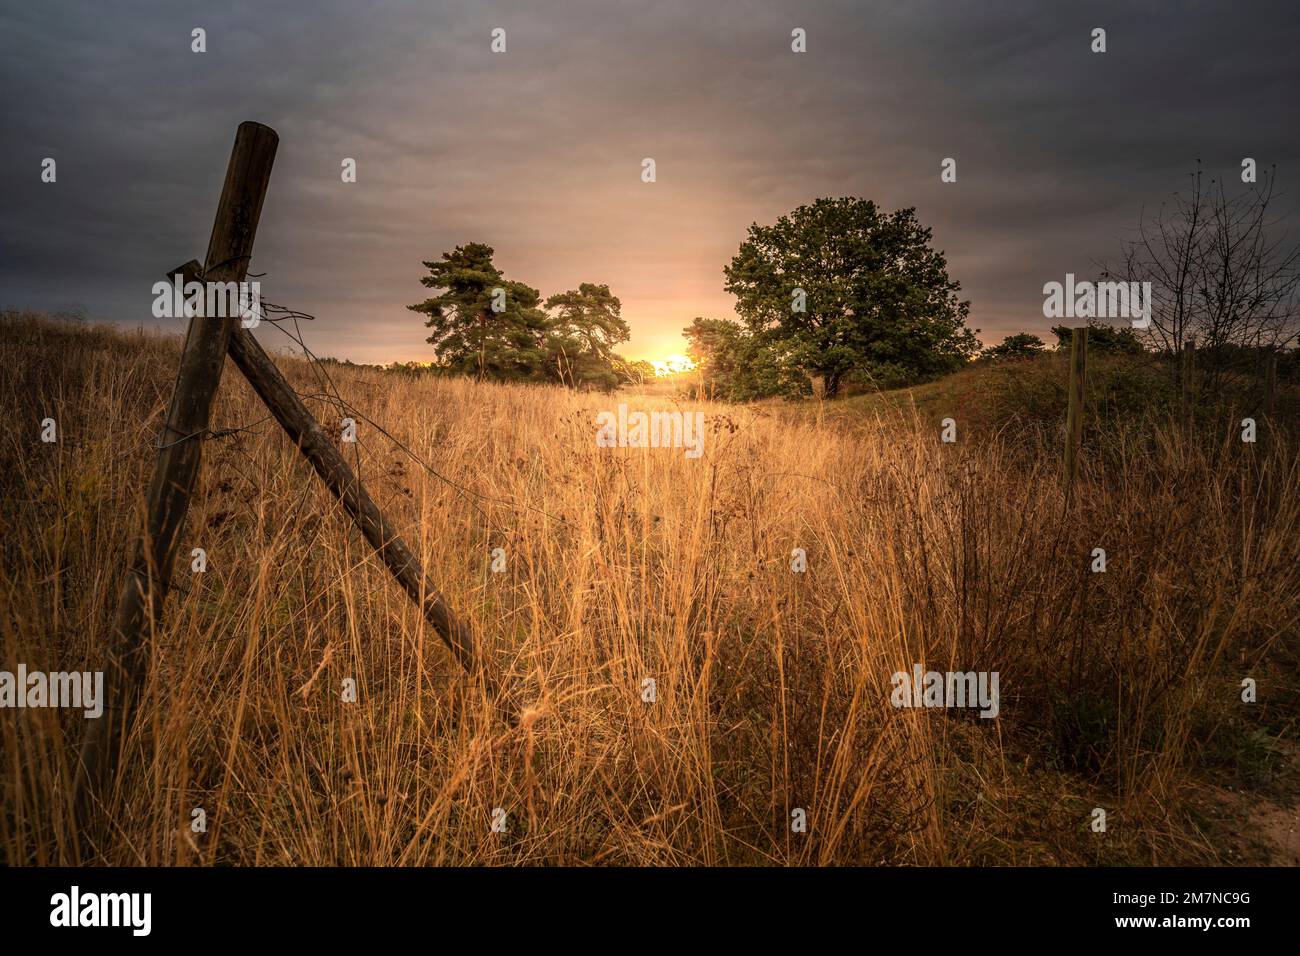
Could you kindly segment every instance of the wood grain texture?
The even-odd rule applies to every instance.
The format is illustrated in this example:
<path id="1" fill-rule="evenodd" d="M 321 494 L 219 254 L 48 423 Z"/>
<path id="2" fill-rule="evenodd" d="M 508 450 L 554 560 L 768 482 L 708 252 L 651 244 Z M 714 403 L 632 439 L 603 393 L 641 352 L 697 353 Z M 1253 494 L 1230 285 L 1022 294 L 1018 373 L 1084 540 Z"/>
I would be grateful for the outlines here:
<path id="1" fill-rule="evenodd" d="M 147 498 L 147 525 L 126 576 L 108 643 L 105 665 L 105 708 L 102 717 L 89 723 L 81 751 L 74 791 L 78 817 L 84 830 L 93 822 L 95 794 L 122 760 L 132 703 L 142 688 L 150 654 L 150 639 L 163 608 L 180 535 L 201 461 L 202 445 L 236 319 L 192 317 L 188 325 L 177 378 Z M 209 242 L 203 279 L 216 282 L 241 282 L 245 278 L 279 140 L 274 130 L 258 123 L 244 122 L 237 132 Z"/>

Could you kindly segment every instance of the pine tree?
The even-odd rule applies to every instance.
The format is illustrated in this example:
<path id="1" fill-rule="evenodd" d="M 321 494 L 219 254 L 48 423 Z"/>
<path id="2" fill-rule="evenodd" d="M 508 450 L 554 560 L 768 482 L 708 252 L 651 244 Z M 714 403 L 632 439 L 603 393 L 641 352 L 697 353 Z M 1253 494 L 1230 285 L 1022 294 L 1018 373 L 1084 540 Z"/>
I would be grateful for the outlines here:
<path id="1" fill-rule="evenodd" d="M 582 282 L 578 289 L 552 295 L 545 302 L 546 309 L 553 313 L 547 337 L 547 373 L 567 385 L 612 389 L 620 383 L 621 379 L 615 364 L 618 358 L 612 347 L 630 337 L 629 327 L 621 315 L 621 301 L 610 292 L 609 286 Z"/>
<path id="2" fill-rule="evenodd" d="M 432 331 L 427 340 L 434 347 L 438 365 L 452 372 L 496 379 L 520 379 L 540 376 L 546 356 L 547 317 L 539 306 L 540 292 L 521 282 L 507 279 L 493 263 L 494 249 L 482 243 L 470 243 L 443 254 L 441 260 L 423 262 L 430 274 L 421 278 L 422 285 L 441 293 L 407 308 L 428 316 L 425 323 Z"/>

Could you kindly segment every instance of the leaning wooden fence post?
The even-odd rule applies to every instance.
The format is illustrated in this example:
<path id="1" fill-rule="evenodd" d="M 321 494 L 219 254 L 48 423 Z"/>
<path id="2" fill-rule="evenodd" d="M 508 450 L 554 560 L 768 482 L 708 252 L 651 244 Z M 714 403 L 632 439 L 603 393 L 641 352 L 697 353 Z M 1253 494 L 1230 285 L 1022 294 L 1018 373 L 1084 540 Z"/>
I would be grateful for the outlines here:
<path id="1" fill-rule="evenodd" d="M 1076 327 L 1072 331 L 1067 421 L 1067 442 L 1065 454 L 1065 478 L 1067 491 L 1071 489 L 1077 476 L 1079 453 L 1082 440 L 1088 328 Z"/>
<path id="2" fill-rule="evenodd" d="M 369 543 L 468 673 L 480 676 L 490 693 L 495 689 L 486 668 L 480 668 L 471 629 L 455 616 L 430 580 L 426 578 L 418 560 L 369 495 L 343 457 L 250 332 L 239 327 L 232 336 L 228 347 L 232 358 L 290 438 L 334 495 L 339 499 Z"/>
<path id="3" fill-rule="evenodd" d="M 1189 338 L 1183 342 L 1181 361 L 1180 377 L 1181 393 L 1181 409 L 1184 425 L 1190 428 L 1194 421 L 1193 408 L 1193 385 L 1195 346 L 1195 338 Z"/>
<path id="4" fill-rule="evenodd" d="M 490 694 L 496 692 L 495 682 L 477 655 L 472 629 L 455 615 L 421 567 L 420 562 L 364 488 L 345 459 L 249 330 L 239 327 L 233 330 L 229 343 L 229 355 L 288 436 L 354 520 L 361 532 L 468 674 L 479 677 Z M 187 276 L 198 268 L 193 260 L 174 271 Z"/>
<path id="5" fill-rule="evenodd" d="M 201 449 L 236 317 L 206 318 L 200 315 L 190 318 L 181 357 L 180 367 L 149 490 L 146 533 L 127 572 L 109 642 L 105 672 L 105 704 L 102 717 L 89 722 L 80 755 L 74 787 L 74 806 L 82 828 L 89 822 L 93 794 L 117 766 L 128 728 L 132 707 L 143 685 L 149 657 L 149 639 L 162 611 L 181 530 L 200 465 Z M 238 128 L 213 227 L 202 278 L 210 282 L 242 282 L 245 277 L 278 143 L 276 131 L 255 122 L 244 122 Z"/>

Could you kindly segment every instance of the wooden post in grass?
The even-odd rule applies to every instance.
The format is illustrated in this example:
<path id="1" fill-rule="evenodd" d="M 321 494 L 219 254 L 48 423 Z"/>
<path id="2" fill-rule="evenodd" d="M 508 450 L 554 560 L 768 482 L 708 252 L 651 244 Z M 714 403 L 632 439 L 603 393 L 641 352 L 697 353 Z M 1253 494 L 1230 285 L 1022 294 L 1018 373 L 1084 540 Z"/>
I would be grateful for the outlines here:
<path id="1" fill-rule="evenodd" d="M 1193 379 L 1194 369 L 1195 339 L 1190 337 L 1183 342 L 1181 358 L 1180 378 L 1181 392 L 1181 409 L 1184 426 L 1190 428 L 1193 423 Z"/>
<path id="2" fill-rule="evenodd" d="M 1087 351 L 1088 327 L 1077 327 L 1072 330 L 1067 421 L 1067 442 L 1065 456 L 1065 478 L 1067 491 L 1071 489 L 1077 476 L 1079 452 L 1082 440 Z"/>
<path id="3" fill-rule="evenodd" d="M 466 671 L 481 678 L 490 692 L 495 689 L 485 668 L 480 670 L 471 629 L 457 618 L 422 569 L 416 557 L 372 499 L 340 453 L 250 332 L 238 327 L 229 343 L 230 355 L 269 410 L 333 494 L 339 499 L 361 532 Z"/>
<path id="4" fill-rule="evenodd" d="M 481 677 L 490 693 L 496 689 L 485 669 L 480 672 L 472 630 L 455 615 L 420 566 L 420 562 L 370 496 L 334 444 L 249 330 L 236 326 L 229 340 L 229 355 L 288 436 L 353 519 L 360 531 L 469 675 Z M 188 278 L 198 270 L 198 263 L 192 260 L 172 271 Z"/>
<path id="5" fill-rule="evenodd" d="M 103 715 L 88 722 L 74 785 L 74 804 L 79 824 L 84 828 L 91 818 L 95 794 L 119 763 L 130 722 L 132 707 L 142 688 L 150 655 L 148 644 L 163 608 L 180 533 L 199 468 L 202 445 L 236 318 L 206 318 L 201 315 L 190 318 L 166 425 L 158 439 L 159 450 L 149 490 L 146 532 L 128 569 L 108 643 Z M 247 121 L 238 127 L 210 239 L 203 279 L 212 282 L 241 282 L 245 278 L 278 142 L 274 129 Z"/>

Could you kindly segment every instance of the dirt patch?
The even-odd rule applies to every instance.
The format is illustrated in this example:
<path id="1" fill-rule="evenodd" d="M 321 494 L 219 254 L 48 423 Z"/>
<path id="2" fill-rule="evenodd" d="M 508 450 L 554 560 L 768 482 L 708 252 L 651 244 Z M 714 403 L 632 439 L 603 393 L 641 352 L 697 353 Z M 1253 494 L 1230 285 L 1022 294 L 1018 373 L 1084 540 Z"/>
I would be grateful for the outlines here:
<path id="1" fill-rule="evenodd" d="M 1300 776 L 1300 748 L 1293 743 L 1279 741 L 1274 745 L 1286 755 L 1277 779 L 1284 786 L 1267 788 L 1269 793 L 1252 790 L 1239 790 L 1213 785 L 1203 788 L 1192 803 L 1213 822 L 1213 838 L 1226 862 L 1300 867 L 1300 809 L 1292 785 Z"/>

